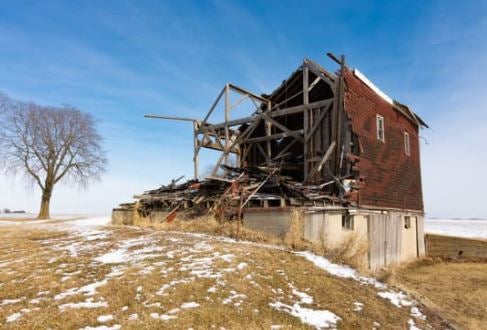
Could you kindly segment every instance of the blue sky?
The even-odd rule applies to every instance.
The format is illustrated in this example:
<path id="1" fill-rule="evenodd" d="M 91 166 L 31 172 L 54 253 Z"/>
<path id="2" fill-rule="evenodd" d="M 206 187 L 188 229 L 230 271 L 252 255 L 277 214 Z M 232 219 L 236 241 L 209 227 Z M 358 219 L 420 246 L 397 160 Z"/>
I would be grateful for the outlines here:
<path id="1" fill-rule="evenodd" d="M 0 90 L 14 98 L 49 105 L 71 104 L 91 113 L 97 118 L 110 162 L 108 170 L 102 181 L 85 190 L 67 186 L 58 187 L 54 194 L 53 212 L 73 212 L 108 213 L 117 203 L 130 200 L 133 194 L 152 188 L 182 174 L 192 175 L 192 149 L 191 132 L 189 124 L 143 119 L 145 113 L 163 113 L 202 118 L 225 82 L 232 82 L 257 93 L 269 92 L 298 67 L 304 57 L 314 59 L 330 70 L 335 70 L 335 65 L 324 56 L 328 51 L 346 55 L 349 65 L 358 68 L 388 94 L 413 108 L 430 124 L 431 129 L 422 131 L 423 180 L 426 209 L 429 216 L 487 217 L 485 197 L 487 155 L 487 3 L 479 1 L 407 1 L 393 3 L 389 1 L 208 1 L 16 1 L 0 0 Z M 35 211 L 40 193 L 17 179 L 0 176 L 0 207 L 22 208 Z"/>

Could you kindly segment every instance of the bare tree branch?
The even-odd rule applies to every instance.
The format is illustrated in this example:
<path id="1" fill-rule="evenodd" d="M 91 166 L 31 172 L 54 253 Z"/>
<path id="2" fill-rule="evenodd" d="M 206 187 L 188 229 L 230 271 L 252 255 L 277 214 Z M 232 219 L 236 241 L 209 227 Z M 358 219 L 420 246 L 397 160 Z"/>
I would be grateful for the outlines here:
<path id="1" fill-rule="evenodd" d="M 96 129 L 95 123 L 91 115 L 84 113 L 77 109 L 69 106 L 59 108 L 53 107 L 42 107 L 32 103 L 15 102 L 0 92 L 0 170 L 16 174 L 23 174 L 42 189 L 42 202 L 39 217 L 49 217 L 49 202 L 54 186 L 62 180 L 85 186 L 92 180 L 98 179 L 105 169 L 107 161 L 105 157 L 105 153 L 101 146 L 101 138 Z"/>

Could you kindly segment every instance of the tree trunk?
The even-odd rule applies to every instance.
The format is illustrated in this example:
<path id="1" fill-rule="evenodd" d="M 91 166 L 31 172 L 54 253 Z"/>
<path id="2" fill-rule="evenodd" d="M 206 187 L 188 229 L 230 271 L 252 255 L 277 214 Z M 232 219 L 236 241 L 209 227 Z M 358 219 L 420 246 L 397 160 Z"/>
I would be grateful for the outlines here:
<path id="1" fill-rule="evenodd" d="M 49 219 L 50 215 L 50 201 L 52 192 L 52 188 L 51 190 L 44 189 L 42 193 L 41 204 L 39 213 L 37 218 L 40 219 Z"/>

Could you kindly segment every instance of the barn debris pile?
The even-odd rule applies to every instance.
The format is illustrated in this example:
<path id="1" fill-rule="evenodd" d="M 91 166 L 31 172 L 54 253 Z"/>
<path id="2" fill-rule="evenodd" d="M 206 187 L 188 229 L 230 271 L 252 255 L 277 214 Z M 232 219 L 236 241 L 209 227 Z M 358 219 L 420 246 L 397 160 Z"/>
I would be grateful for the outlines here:
<path id="1" fill-rule="evenodd" d="M 138 212 L 143 216 L 149 216 L 154 212 L 164 212 L 169 216 L 178 212 L 184 212 L 190 216 L 195 216 L 210 212 L 219 213 L 229 219 L 238 217 L 243 208 L 263 207 L 322 206 L 334 203 L 341 203 L 339 199 L 326 193 L 324 188 L 333 182 L 317 185 L 305 185 L 301 182 L 294 181 L 289 176 L 280 175 L 280 167 L 251 167 L 241 168 L 222 165 L 221 169 L 225 174 L 221 176 L 210 176 L 201 181 L 193 179 L 182 183 L 178 183 L 183 177 L 176 178 L 169 185 L 164 185 L 157 189 L 147 191 L 140 195 L 133 196 L 138 200 Z M 119 208 L 124 210 L 133 209 L 134 204 L 121 204 Z"/>

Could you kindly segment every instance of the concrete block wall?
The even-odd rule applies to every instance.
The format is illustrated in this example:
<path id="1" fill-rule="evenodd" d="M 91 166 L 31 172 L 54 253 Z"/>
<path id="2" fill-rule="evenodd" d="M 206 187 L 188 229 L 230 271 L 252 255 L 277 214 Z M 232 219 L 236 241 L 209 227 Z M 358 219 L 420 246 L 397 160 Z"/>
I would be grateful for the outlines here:
<path id="1" fill-rule="evenodd" d="M 482 240 L 462 238 L 428 234 L 425 236 L 426 250 L 426 255 L 430 257 L 450 258 L 454 259 L 477 260 L 487 260 L 487 240 Z"/>
<path id="2" fill-rule="evenodd" d="M 268 209 L 245 210 L 243 216 L 244 218 L 243 223 L 244 227 L 252 230 L 259 231 L 279 237 L 284 237 L 290 227 L 292 214 L 291 210 L 279 209 L 268 208 Z"/>
<path id="3" fill-rule="evenodd" d="M 133 215 L 134 211 L 125 210 L 121 210 L 113 209 L 112 212 L 111 223 L 114 225 L 133 225 L 134 223 Z"/>

